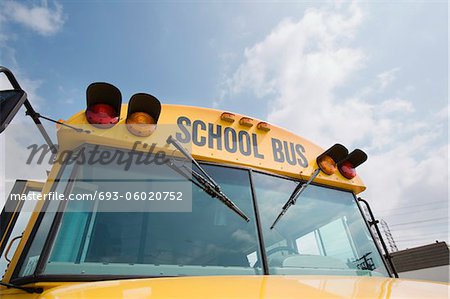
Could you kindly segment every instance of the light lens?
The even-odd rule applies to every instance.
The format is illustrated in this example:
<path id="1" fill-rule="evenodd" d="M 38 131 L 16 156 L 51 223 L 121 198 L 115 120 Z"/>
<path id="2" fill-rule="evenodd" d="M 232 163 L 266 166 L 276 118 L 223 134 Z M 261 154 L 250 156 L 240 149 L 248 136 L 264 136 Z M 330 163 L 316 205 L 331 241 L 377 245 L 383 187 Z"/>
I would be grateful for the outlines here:
<path id="1" fill-rule="evenodd" d="M 268 123 L 264 122 L 259 122 L 257 125 L 257 129 L 267 132 L 271 130 L 270 125 Z"/>
<path id="2" fill-rule="evenodd" d="M 328 155 L 324 155 L 323 158 L 322 156 L 318 162 L 318 165 L 322 171 L 323 172 L 328 175 L 331 175 L 335 173 L 337 169 L 335 161 L 329 156 Z"/>
<path id="3" fill-rule="evenodd" d="M 352 163 L 347 161 L 341 164 L 339 168 L 340 173 L 346 178 L 349 179 L 353 179 L 356 175 L 356 171 Z"/>
<path id="4" fill-rule="evenodd" d="M 118 114 L 112 106 L 105 104 L 96 104 L 89 107 L 86 111 L 86 117 L 89 123 L 95 127 L 106 129 L 111 127 L 118 123 L 119 119 Z"/>
<path id="5" fill-rule="evenodd" d="M 127 128 L 129 132 L 137 136 L 145 137 L 149 136 L 155 131 L 156 127 L 156 123 L 153 117 L 146 113 L 142 112 L 134 112 L 126 119 Z"/>
<path id="6" fill-rule="evenodd" d="M 246 117 L 242 117 L 239 122 L 240 125 L 248 127 L 252 127 L 253 125 L 253 119 Z"/>
<path id="7" fill-rule="evenodd" d="M 235 121 L 235 115 L 232 113 L 227 112 L 223 112 L 221 115 L 221 120 L 232 123 Z"/>

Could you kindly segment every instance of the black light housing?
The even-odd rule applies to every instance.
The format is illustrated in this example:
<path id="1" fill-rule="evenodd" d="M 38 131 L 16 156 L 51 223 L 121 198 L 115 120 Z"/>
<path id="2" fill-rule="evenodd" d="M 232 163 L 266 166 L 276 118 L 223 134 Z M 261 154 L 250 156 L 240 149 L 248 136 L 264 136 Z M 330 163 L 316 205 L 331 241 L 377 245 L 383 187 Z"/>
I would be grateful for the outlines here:
<path id="1" fill-rule="evenodd" d="M 96 82 L 89 85 L 86 91 L 87 106 L 86 113 L 86 118 L 90 124 L 96 127 L 105 129 L 114 126 L 119 121 L 122 101 L 122 98 L 120 90 L 112 84 L 101 82 Z"/>
<path id="2" fill-rule="evenodd" d="M 133 95 L 130 99 L 128 106 L 127 118 L 132 114 L 136 112 L 143 112 L 149 114 L 155 121 L 157 123 L 160 115 L 161 109 L 161 104 L 159 100 L 155 97 L 149 94 L 143 93 L 138 93 Z"/>
<path id="3" fill-rule="evenodd" d="M 346 147 L 340 144 L 335 144 L 317 157 L 316 161 L 321 171 L 328 175 L 335 173 L 337 168 L 337 163 L 342 160 L 348 155 L 348 151 Z"/>
<path id="4" fill-rule="evenodd" d="M 368 157 L 366 153 L 359 149 L 355 149 L 337 164 L 339 171 L 345 178 L 349 179 L 353 179 L 356 175 L 356 168 L 367 160 Z"/>
<path id="5" fill-rule="evenodd" d="M 156 128 L 157 123 L 161 112 L 161 104 L 159 100 L 155 97 L 149 94 L 143 93 L 137 93 L 131 97 L 128 105 L 127 118 L 126 120 L 127 128 L 131 133 L 137 136 L 146 137 L 152 134 Z"/>

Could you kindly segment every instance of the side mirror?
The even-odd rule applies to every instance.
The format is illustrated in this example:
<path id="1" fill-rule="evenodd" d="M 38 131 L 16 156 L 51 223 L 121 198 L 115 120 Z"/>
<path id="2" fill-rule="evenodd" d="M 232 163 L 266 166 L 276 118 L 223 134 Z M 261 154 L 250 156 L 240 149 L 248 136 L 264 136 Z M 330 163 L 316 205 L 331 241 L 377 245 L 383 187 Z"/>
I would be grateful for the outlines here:
<path id="1" fill-rule="evenodd" d="M 0 73 L 4 73 L 10 82 L 14 89 L 0 91 L 0 134 L 4 131 L 6 127 L 12 120 L 17 113 L 20 108 L 25 102 L 27 99 L 27 94 L 21 88 L 14 76 L 10 70 L 4 67 L 0 66 Z"/>

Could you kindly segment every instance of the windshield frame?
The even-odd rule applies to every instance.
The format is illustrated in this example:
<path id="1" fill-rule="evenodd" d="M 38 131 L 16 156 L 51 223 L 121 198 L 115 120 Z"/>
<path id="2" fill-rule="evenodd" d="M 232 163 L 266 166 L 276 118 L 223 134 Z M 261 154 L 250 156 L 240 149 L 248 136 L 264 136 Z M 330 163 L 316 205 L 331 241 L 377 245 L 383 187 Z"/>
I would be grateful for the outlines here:
<path id="1" fill-rule="evenodd" d="M 49 257 L 52 245 L 57 235 L 63 216 L 65 212 L 57 212 L 52 222 L 51 228 L 44 243 L 37 265 L 33 273 L 27 276 L 19 277 L 19 272 L 23 265 L 26 256 L 34 240 L 37 231 L 42 221 L 43 216 L 47 213 L 49 202 L 45 202 L 33 227 L 32 232 L 21 253 L 10 280 L 12 283 L 19 284 L 42 281 L 92 281 L 145 278 L 151 278 L 174 277 L 172 276 L 153 276 L 131 275 L 118 275 L 114 274 L 102 275 L 82 274 L 84 275 L 68 274 L 43 274 L 42 272 Z M 243 170 L 248 172 L 251 192 L 251 199 L 254 211 L 257 242 L 261 264 L 262 273 L 257 275 L 275 275 L 270 273 L 269 269 L 260 212 L 258 208 L 258 201 L 253 180 L 254 176 L 253 173 L 259 173 L 283 179 L 289 180 L 296 183 L 305 183 L 306 181 L 246 166 L 227 163 L 198 160 L 201 165 L 209 165 Z M 353 200 L 356 204 L 362 218 L 385 267 L 389 276 L 393 278 L 393 273 L 376 239 L 373 231 L 370 226 L 369 221 L 365 216 L 362 208 L 356 196 L 352 191 L 328 185 L 312 182 L 311 185 L 336 190 L 348 192 L 352 194 Z M 50 190 L 54 191 L 60 183 L 60 179 L 69 164 L 63 164 L 59 166 L 58 174 L 52 185 Z M 77 169 L 80 165 L 75 163 L 68 179 L 71 180 L 77 175 Z M 74 153 L 87 146 L 92 146 L 97 144 L 84 143 L 73 150 Z M 64 200 L 58 207 L 58 211 L 67 204 Z M 99 145 L 103 148 L 120 148 L 101 145 Z M 70 183 L 64 187 L 64 192 L 69 189 Z"/>

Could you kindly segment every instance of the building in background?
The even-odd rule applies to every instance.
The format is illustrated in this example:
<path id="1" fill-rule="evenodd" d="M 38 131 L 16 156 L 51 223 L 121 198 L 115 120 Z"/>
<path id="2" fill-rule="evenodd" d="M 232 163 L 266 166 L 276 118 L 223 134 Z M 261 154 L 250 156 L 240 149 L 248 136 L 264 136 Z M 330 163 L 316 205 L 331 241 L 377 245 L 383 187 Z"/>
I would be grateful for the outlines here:
<path id="1" fill-rule="evenodd" d="M 449 275 L 450 271 L 449 262 L 450 257 L 449 254 L 449 247 L 446 242 L 440 242 L 436 241 L 436 243 L 399 251 L 391 253 L 395 267 L 401 278 L 421 279 L 434 281 L 449 282 Z"/>

